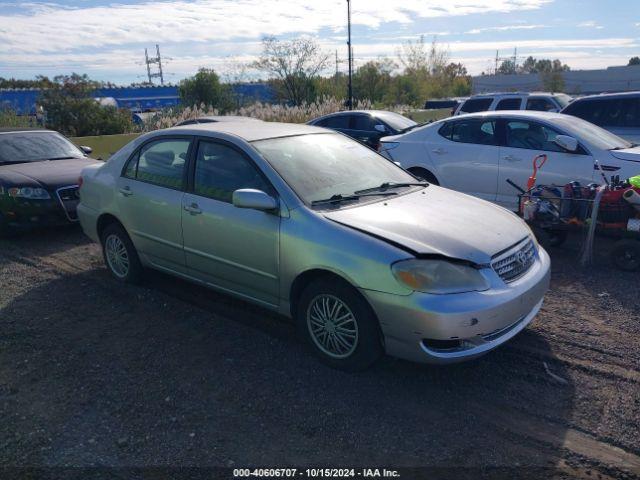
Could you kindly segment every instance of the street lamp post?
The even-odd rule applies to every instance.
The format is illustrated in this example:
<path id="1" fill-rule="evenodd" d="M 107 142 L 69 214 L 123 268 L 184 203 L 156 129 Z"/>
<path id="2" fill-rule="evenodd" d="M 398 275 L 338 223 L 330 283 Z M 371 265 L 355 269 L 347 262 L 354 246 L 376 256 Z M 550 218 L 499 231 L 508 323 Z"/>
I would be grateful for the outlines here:
<path id="1" fill-rule="evenodd" d="M 348 20 L 348 78 L 348 104 L 349 110 L 353 110 L 353 102 L 352 79 L 352 66 L 353 62 L 352 57 L 351 31 L 351 15 L 350 0 L 347 0 Z"/>

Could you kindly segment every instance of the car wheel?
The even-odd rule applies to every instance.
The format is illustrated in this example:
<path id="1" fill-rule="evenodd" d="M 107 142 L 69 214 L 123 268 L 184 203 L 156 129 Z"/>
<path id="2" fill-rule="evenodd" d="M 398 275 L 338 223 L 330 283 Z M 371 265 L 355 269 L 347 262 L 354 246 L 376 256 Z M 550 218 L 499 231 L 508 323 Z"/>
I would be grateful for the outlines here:
<path id="1" fill-rule="evenodd" d="M 437 178 L 429 171 L 425 169 L 416 167 L 417 168 L 409 168 L 408 171 L 415 176 L 419 178 L 423 179 L 429 183 L 435 185 L 439 185 Z"/>
<path id="2" fill-rule="evenodd" d="M 111 224 L 106 227 L 102 234 L 103 257 L 106 264 L 113 277 L 119 281 L 126 283 L 139 283 L 142 277 L 143 269 L 134 246 L 125 230 L 119 224 Z"/>
<path id="3" fill-rule="evenodd" d="M 323 362 L 335 368 L 350 371 L 358 371 L 366 369 L 382 356 L 383 348 L 378 321 L 372 309 L 363 297 L 352 287 L 344 282 L 324 278 L 311 283 L 303 292 L 299 301 L 296 316 L 299 331 L 313 351 L 318 355 Z"/>
<path id="4" fill-rule="evenodd" d="M 617 268 L 626 271 L 631 271 L 631 272 L 640 270 L 640 240 L 625 239 L 627 240 L 621 240 L 615 243 L 612 253 L 612 259 Z"/>

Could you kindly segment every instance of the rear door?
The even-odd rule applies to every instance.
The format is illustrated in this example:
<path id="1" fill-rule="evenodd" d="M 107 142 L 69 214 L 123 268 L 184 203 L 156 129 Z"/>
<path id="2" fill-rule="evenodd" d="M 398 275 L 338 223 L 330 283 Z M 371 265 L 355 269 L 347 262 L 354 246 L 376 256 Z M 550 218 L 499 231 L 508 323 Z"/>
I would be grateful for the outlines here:
<path id="1" fill-rule="evenodd" d="M 496 131 L 496 120 L 491 118 L 487 119 L 479 118 L 454 119 L 445 123 L 431 141 L 427 145 L 429 155 L 436 169 L 435 173 L 440 185 L 490 201 L 496 200 L 499 159 L 499 149 Z"/>
<path id="2" fill-rule="evenodd" d="M 498 100 L 494 109 L 494 110 L 498 111 L 511 110 L 521 110 L 523 101 L 522 97 L 512 96 L 514 97 L 503 97 Z"/>
<path id="3" fill-rule="evenodd" d="M 143 144 L 130 158 L 117 182 L 118 191 L 117 200 L 121 220 L 138 251 L 156 266 L 181 272 L 185 271 L 185 261 L 182 242 L 182 203 L 186 178 L 186 162 L 193 142 L 192 137 L 176 136 L 156 139 Z"/>
<path id="4" fill-rule="evenodd" d="M 576 152 L 569 152 L 554 143 L 556 136 L 562 133 L 548 125 L 535 121 L 520 119 L 503 119 L 499 124 L 504 133 L 504 146 L 500 147 L 500 162 L 497 203 L 516 211 L 518 200 L 518 191 L 507 182 L 507 178 L 525 190 L 529 178 L 533 173 L 533 160 L 537 155 L 545 154 L 548 158 L 543 167 L 538 171 L 536 184 L 543 185 L 554 185 L 563 186 L 572 181 L 578 181 L 584 185 L 591 183 L 594 173 L 594 159 L 581 145 Z"/>
<path id="5" fill-rule="evenodd" d="M 190 275 L 209 284 L 271 306 L 277 305 L 279 300 L 279 243 L 280 215 L 272 213 L 234 207 L 232 203 L 232 194 L 236 189 L 250 188 L 264 191 L 275 197 L 277 193 L 249 157 L 237 147 L 225 142 L 201 138 L 198 142 L 195 156 L 190 191 L 184 196 L 182 218 L 185 256 Z"/>

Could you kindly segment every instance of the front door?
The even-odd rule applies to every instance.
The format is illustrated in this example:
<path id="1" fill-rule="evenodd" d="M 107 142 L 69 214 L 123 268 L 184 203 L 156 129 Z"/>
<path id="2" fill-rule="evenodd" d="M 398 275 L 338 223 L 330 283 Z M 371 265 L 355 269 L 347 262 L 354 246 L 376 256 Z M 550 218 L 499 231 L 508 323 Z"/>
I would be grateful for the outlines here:
<path id="1" fill-rule="evenodd" d="M 449 121 L 439 130 L 435 141 L 431 141 L 425 144 L 427 152 L 436 169 L 436 176 L 441 186 L 472 195 L 490 201 L 495 201 L 497 184 L 499 148 L 496 133 L 496 121 L 491 119 L 486 120 L 474 118 Z"/>
<path id="2" fill-rule="evenodd" d="M 182 217 L 185 257 L 190 274 L 211 285 L 272 306 L 277 306 L 279 297 L 279 240 L 280 218 L 278 214 L 234 207 L 232 203 L 232 193 L 238 189 L 249 188 L 261 190 L 275 196 L 273 188 L 251 160 L 235 147 L 225 143 L 201 139 L 197 146 L 191 191 L 184 196 Z"/>
<path id="3" fill-rule="evenodd" d="M 544 154 L 548 157 L 546 163 L 537 173 L 536 185 L 556 185 L 561 187 L 570 182 L 577 181 L 586 186 L 594 180 L 594 159 L 580 145 L 576 152 L 569 152 L 557 145 L 554 141 L 559 132 L 547 125 L 534 121 L 515 119 L 513 120 L 504 120 L 504 130 L 505 146 L 500 148 L 500 166 L 497 203 L 514 211 L 518 208 L 518 191 L 507 182 L 507 178 L 525 190 L 529 179 L 533 172 L 533 160 L 537 155 Z"/>
<path id="4" fill-rule="evenodd" d="M 192 139 L 184 138 L 165 138 L 144 144 L 130 159 L 122 175 L 117 181 L 117 201 L 121 220 L 139 253 L 145 256 L 148 261 L 158 267 L 184 272 L 185 262 L 182 241 L 182 202 L 184 194 L 185 165 Z"/>

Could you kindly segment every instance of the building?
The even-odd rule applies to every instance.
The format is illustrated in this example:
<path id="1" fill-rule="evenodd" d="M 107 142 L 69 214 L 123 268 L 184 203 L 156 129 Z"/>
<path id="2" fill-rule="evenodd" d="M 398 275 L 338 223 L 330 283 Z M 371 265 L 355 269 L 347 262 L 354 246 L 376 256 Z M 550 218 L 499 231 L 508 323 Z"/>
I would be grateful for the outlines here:
<path id="1" fill-rule="evenodd" d="M 561 72 L 564 82 L 564 92 L 576 95 L 583 95 L 610 92 L 640 91 L 640 66 L 623 66 L 621 67 L 611 67 L 600 70 L 581 70 Z M 476 76 L 472 78 L 472 90 L 474 94 L 495 92 L 516 91 L 521 91 L 525 92 L 546 90 L 543 79 L 541 74 L 516 74 L 514 75 L 488 75 Z"/>

